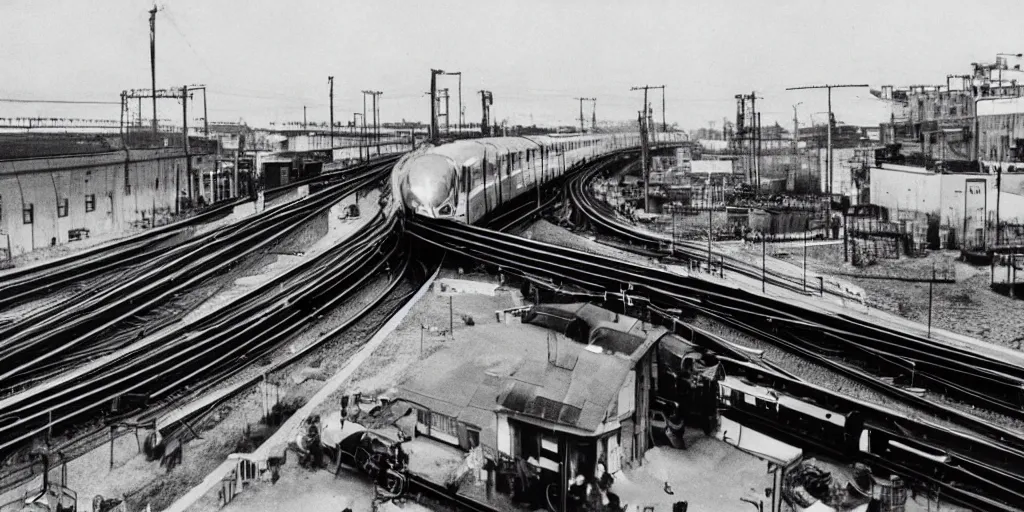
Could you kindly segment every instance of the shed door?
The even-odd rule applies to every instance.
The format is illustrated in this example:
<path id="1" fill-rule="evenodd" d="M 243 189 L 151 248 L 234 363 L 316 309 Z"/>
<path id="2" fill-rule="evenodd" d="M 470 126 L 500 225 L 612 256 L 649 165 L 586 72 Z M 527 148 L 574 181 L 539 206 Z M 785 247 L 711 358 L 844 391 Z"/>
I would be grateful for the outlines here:
<path id="1" fill-rule="evenodd" d="M 983 180 L 966 180 L 965 185 L 965 238 L 964 243 L 969 247 L 979 247 L 984 246 L 986 211 L 986 201 L 987 183 Z"/>

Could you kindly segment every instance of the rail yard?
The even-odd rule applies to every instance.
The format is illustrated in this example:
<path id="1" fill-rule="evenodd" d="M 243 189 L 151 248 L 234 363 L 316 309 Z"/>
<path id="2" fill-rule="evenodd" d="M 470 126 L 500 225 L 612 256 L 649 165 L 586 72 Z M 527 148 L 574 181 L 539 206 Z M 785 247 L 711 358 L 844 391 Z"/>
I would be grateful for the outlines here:
<path id="1" fill-rule="evenodd" d="M 1005 52 L 937 85 L 868 85 L 855 75 L 914 84 L 996 44 L 1012 44 L 1011 14 L 976 8 L 956 22 L 939 10 L 915 13 L 933 32 L 903 22 L 897 8 L 830 6 L 812 23 L 798 1 L 766 9 L 746 0 L 715 8 L 607 2 L 600 10 L 528 0 L 516 11 L 455 0 L 442 6 L 236 4 L 183 1 L 141 12 L 131 9 L 4 7 L 7 69 L 26 69 L 0 88 L 0 512 L 472 511 L 477 512 L 823 512 L 1024 511 L 1024 312 L 1019 271 L 1024 270 L 1024 56 Z M 962 53 L 921 50 L 920 67 L 888 58 L 967 22 L 992 26 L 991 33 L 963 35 Z M 139 48 L 111 50 L 148 33 L 148 68 Z M 232 59 L 214 58 L 209 48 L 235 48 Z M 882 45 L 865 54 L 864 30 Z M 664 77 L 639 86 L 634 76 Z"/>

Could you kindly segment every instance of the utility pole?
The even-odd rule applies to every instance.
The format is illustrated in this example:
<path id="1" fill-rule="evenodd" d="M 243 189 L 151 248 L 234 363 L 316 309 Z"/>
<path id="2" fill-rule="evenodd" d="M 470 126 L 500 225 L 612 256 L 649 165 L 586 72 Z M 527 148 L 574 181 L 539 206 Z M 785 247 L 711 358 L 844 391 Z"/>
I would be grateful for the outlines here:
<path id="1" fill-rule="evenodd" d="M 460 70 L 460 72 L 451 72 L 445 73 L 445 75 L 452 76 L 458 76 L 458 104 L 459 112 L 457 122 L 457 130 L 461 132 L 463 123 L 464 121 L 462 117 L 462 110 L 461 79 L 462 75 Z M 446 108 L 446 114 L 447 112 L 447 106 Z M 447 116 L 446 121 L 447 123 Z"/>
<path id="2" fill-rule="evenodd" d="M 334 112 L 333 93 L 334 77 L 329 75 L 328 80 L 329 84 L 330 112 L 330 126 L 329 130 L 330 136 L 330 147 L 332 151 L 332 160 L 333 158 L 334 136 Z"/>
<path id="3" fill-rule="evenodd" d="M 1001 244 L 1000 227 L 1000 206 L 1001 186 L 1002 162 L 998 162 L 997 167 L 996 190 L 997 191 L 996 198 L 995 224 L 996 236 L 996 245 Z M 1003 159 L 1005 161 L 1005 154 Z"/>
<path id="4" fill-rule="evenodd" d="M 805 222 L 805 228 L 803 236 L 803 283 L 802 288 L 805 293 L 806 291 L 807 269 L 807 236 L 809 229 L 809 220 Z"/>
<path id="5" fill-rule="evenodd" d="M 444 104 L 445 131 L 446 135 L 450 133 L 449 106 L 449 92 L 448 88 L 444 88 L 439 90 L 440 96 L 439 100 L 443 100 Z"/>
<path id="6" fill-rule="evenodd" d="M 155 60 L 155 25 L 157 9 L 155 3 L 153 7 L 149 12 L 150 16 L 149 20 L 150 26 L 150 44 L 151 66 L 151 86 L 154 93 L 152 101 L 153 114 L 152 127 L 154 138 L 158 135 L 158 124 L 156 100 Z"/>
<path id="7" fill-rule="evenodd" d="M 747 160 L 749 164 L 747 169 L 748 179 L 756 191 L 760 193 L 759 166 L 759 156 L 758 149 L 760 133 L 760 128 L 758 122 L 759 117 L 756 111 L 756 99 L 763 99 L 756 96 L 756 91 L 752 91 L 750 95 L 740 94 L 734 96 L 737 100 L 737 117 L 736 126 L 737 130 L 736 137 L 739 142 L 739 147 L 742 147 L 742 141 L 746 140 L 749 145 L 747 149 Z M 749 113 L 746 107 L 748 99 L 750 103 Z M 750 121 L 746 122 L 749 116 Z"/>
<path id="8" fill-rule="evenodd" d="M 580 111 L 579 109 L 580 115 L 579 119 L 580 121 L 580 130 L 581 134 L 585 132 L 584 124 L 583 103 L 585 101 L 592 101 L 596 102 L 596 98 L 584 98 L 574 98 L 580 102 Z"/>
<path id="9" fill-rule="evenodd" d="M 354 112 L 353 115 L 353 131 L 359 129 L 360 125 L 356 120 L 357 117 L 362 118 L 364 114 L 358 112 Z M 359 155 L 360 161 L 364 161 L 363 148 L 362 140 L 360 137 L 359 148 Z M 365 120 L 363 120 L 361 124 L 365 125 Z"/>
<path id="10" fill-rule="evenodd" d="M 365 90 L 361 92 L 364 94 L 364 127 L 365 125 L 365 95 L 370 94 L 372 98 L 372 106 L 371 104 L 373 123 L 371 133 L 371 138 L 373 139 L 377 149 L 378 156 L 380 152 L 378 137 L 379 139 L 379 120 L 378 116 L 379 112 L 377 99 L 379 95 L 384 94 L 380 91 Z M 369 148 L 367 148 L 367 155 L 369 158 Z"/>
<path id="11" fill-rule="evenodd" d="M 307 130 L 307 108 L 304 104 L 303 109 L 303 131 Z"/>
<path id="12" fill-rule="evenodd" d="M 493 97 L 491 91 L 480 90 L 479 93 L 481 95 L 482 107 L 481 134 L 485 136 L 490 136 L 490 107 L 493 103 Z"/>
<path id="13" fill-rule="evenodd" d="M 656 86 L 645 85 L 643 86 L 637 86 L 631 87 L 631 91 L 644 90 L 644 114 L 645 118 L 649 117 L 650 108 L 648 101 L 648 91 L 651 89 L 662 89 L 663 92 L 665 87 L 664 85 Z M 663 122 L 664 120 L 664 107 L 663 109 Z M 664 99 L 663 104 L 664 106 Z"/>
<path id="14" fill-rule="evenodd" d="M 762 243 L 762 293 L 766 293 L 766 242 L 767 238 L 766 233 L 761 233 Z"/>
<path id="15" fill-rule="evenodd" d="M 665 86 L 661 86 L 662 96 L 662 118 L 663 122 L 662 131 L 667 133 L 667 124 L 665 114 Z"/>
<path id="16" fill-rule="evenodd" d="M 798 120 L 797 107 L 803 103 L 799 102 L 792 106 L 794 112 L 793 123 L 793 145 L 794 153 L 796 153 L 798 146 L 798 134 L 799 124 Z"/>
<path id="17" fill-rule="evenodd" d="M 758 195 L 760 194 L 759 163 L 759 156 L 757 152 L 757 138 L 759 135 L 759 128 L 757 124 L 756 99 L 757 99 L 756 92 L 752 91 L 749 97 L 751 104 L 751 110 L 750 110 L 752 129 L 752 135 L 750 140 L 751 144 L 751 160 L 755 185 L 755 190 Z"/>
<path id="18" fill-rule="evenodd" d="M 444 70 L 435 69 L 431 69 L 431 83 L 430 87 L 431 105 L 431 119 L 430 130 L 431 142 L 436 143 L 438 136 L 437 105 L 437 76 L 440 74 L 444 74 Z"/>
<path id="19" fill-rule="evenodd" d="M 368 91 L 362 91 L 363 97 L 363 110 L 361 120 L 362 118 L 362 126 L 360 140 L 360 145 L 366 147 L 366 160 L 370 159 L 369 158 L 369 145 L 366 144 L 367 131 L 366 108 L 366 95 Z"/>
<path id="20" fill-rule="evenodd" d="M 708 271 L 709 275 L 712 271 L 712 227 L 713 214 L 711 190 L 711 175 L 709 172 L 706 184 L 707 195 L 708 199 L 707 204 L 709 216 L 708 217 Z"/>
<path id="21" fill-rule="evenodd" d="M 596 132 L 596 104 L 597 98 L 593 98 L 591 99 L 592 103 L 592 132 Z"/>
<path id="22" fill-rule="evenodd" d="M 650 200 L 649 189 L 649 165 L 648 161 L 649 149 L 649 143 L 647 135 L 647 122 L 648 120 L 646 108 L 642 111 L 638 111 L 638 119 L 641 141 L 641 150 L 642 170 L 644 178 L 644 205 L 645 213 L 649 213 Z"/>
<path id="23" fill-rule="evenodd" d="M 204 114 L 203 118 L 204 122 L 204 138 L 209 138 L 208 112 L 207 107 L 207 96 L 206 87 L 202 86 L 201 88 L 203 92 L 203 102 Z"/>
<path id="24" fill-rule="evenodd" d="M 805 86 L 788 88 L 785 90 L 827 89 L 828 99 L 828 109 L 829 115 L 827 135 L 827 185 L 826 189 L 831 203 L 831 198 L 833 191 L 833 166 L 832 143 L 832 133 L 833 115 L 831 105 L 831 91 L 835 88 L 858 88 L 869 87 L 869 84 L 849 84 L 831 85 L 821 85 Z"/>
<path id="25" fill-rule="evenodd" d="M 929 300 L 928 323 L 928 337 L 932 336 L 931 335 L 932 306 L 933 304 L 933 288 L 935 280 L 936 275 L 935 268 L 935 264 L 933 263 L 932 273 L 932 277 L 929 283 Z"/>
<path id="26" fill-rule="evenodd" d="M 183 143 L 186 165 L 186 176 L 189 182 L 189 189 L 191 192 L 191 161 L 188 135 L 187 114 L 188 87 L 183 85 L 181 94 L 183 111 Z M 202 189 L 202 179 L 200 179 L 200 189 Z M 154 92 L 154 99 L 157 95 Z"/>

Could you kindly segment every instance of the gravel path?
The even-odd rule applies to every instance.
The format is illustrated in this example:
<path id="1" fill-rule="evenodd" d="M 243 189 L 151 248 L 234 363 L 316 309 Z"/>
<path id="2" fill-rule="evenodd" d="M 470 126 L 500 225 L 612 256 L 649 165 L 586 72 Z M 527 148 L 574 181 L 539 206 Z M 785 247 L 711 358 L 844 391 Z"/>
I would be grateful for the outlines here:
<path id="1" fill-rule="evenodd" d="M 989 289 L 990 271 L 988 267 L 976 267 L 958 261 L 959 254 L 955 251 L 932 252 L 925 258 L 902 258 L 898 260 L 879 260 L 879 264 L 861 268 L 843 262 L 842 246 L 818 247 L 808 251 L 808 266 L 820 269 L 837 269 L 853 276 L 847 277 L 865 289 L 871 306 L 919 323 L 928 324 L 929 283 L 915 283 L 874 279 L 858 279 L 856 275 L 883 275 L 907 278 L 930 279 L 933 263 L 940 278 L 946 272 L 956 276 L 956 284 L 937 284 L 933 285 L 932 322 L 933 327 L 976 338 L 1002 346 L 1020 350 L 1024 341 L 1024 301 L 1013 299 Z"/>
<path id="2" fill-rule="evenodd" d="M 409 367 L 438 350 L 452 338 L 443 332 L 449 329 L 450 317 L 454 325 L 453 335 L 457 340 L 464 336 L 471 336 L 473 327 L 466 324 L 466 319 L 472 318 L 474 323 L 494 322 L 494 310 L 515 307 L 522 304 L 522 298 L 518 289 L 497 288 L 493 295 L 478 293 L 457 293 L 449 295 L 441 291 L 441 285 L 447 279 L 471 280 L 499 285 L 496 277 L 483 274 L 459 274 L 454 270 L 442 269 L 431 290 L 416 303 L 399 325 L 383 342 L 335 395 L 325 402 L 320 413 L 326 413 L 339 403 L 341 395 L 359 391 L 369 396 L 388 391 L 394 387 L 408 371 Z M 449 308 L 449 296 L 451 296 L 451 312 Z"/>

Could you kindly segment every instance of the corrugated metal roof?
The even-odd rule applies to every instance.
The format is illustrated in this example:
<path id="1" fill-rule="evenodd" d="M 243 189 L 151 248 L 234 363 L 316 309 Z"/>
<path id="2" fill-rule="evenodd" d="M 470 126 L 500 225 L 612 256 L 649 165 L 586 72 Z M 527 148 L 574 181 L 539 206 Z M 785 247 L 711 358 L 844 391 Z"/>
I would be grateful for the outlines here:
<path id="1" fill-rule="evenodd" d="M 479 421 L 491 423 L 488 415 L 502 409 L 553 423 L 591 431 L 596 430 L 604 419 L 606 410 L 617 400 L 619 390 L 633 366 L 628 358 L 588 352 L 583 344 L 561 338 L 556 348 L 556 365 L 548 362 L 548 331 L 537 326 L 518 324 L 477 325 L 467 333 L 472 338 L 450 344 L 422 362 L 416 372 L 405 379 L 399 386 L 398 398 L 407 398 L 438 412 L 474 424 Z"/>

